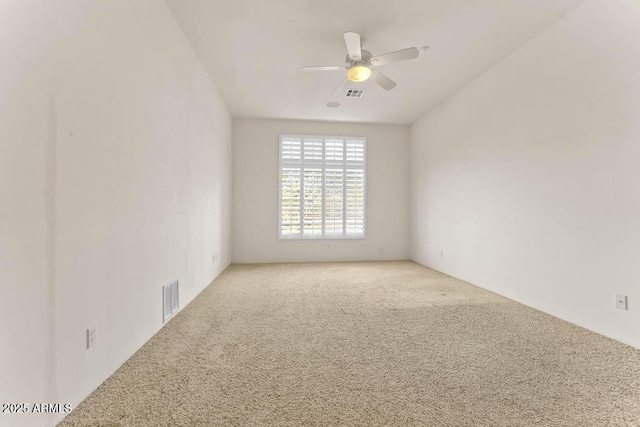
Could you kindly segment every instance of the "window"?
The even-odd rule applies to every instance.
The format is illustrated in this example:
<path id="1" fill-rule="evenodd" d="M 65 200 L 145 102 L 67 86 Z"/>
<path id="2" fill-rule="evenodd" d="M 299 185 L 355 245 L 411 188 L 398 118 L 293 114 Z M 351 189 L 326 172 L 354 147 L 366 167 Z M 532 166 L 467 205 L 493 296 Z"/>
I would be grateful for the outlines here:
<path id="1" fill-rule="evenodd" d="M 366 230 L 366 138 L 362 137 L 308 136 L 280 135 L 279 234 L 280 239 L 300 239 L 313 238 L 328 239 L 351 238 L 364 238 Z"/>

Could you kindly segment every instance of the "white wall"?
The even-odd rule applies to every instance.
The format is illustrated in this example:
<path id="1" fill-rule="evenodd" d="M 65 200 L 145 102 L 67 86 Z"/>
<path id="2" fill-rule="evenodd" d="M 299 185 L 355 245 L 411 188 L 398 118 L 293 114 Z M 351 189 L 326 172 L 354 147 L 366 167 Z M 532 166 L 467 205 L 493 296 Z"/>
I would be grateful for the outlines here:
<path id="1" fill-rule="evenodd" d="M 408 149 L 409 131 L 408 126 L 262 119 L 233 119 L 233 263 L 260 262 L 376 260 L 408 259 Z M 367 238 L 360 240 L 278 240 L 278 154 L 280 133 L 355 136 L 367 136 Z"/>
<path id="2" fill-rule="evenodd" d="M 56 153 L 50 152 L 50 105 L 46 91 L 47 75 L 44 70 L 49 64 L 49 58 L 44 54 L 50 43 L 49 34 L 41 28 L 47 21 L 50 8 L 41 1 L 3 0 L 0 4 L 0 96 L 0 302 L 0 403 L 46 402 L 53 386 L 48 374 L 54 367 L 49 360 L 52 351 L 50 309 L 49 283 L 52 267 L 48 254 L 51 243 L 50 216 L 52 201 L 48 178 L 51 173 L 49 162 Z M 33 415 L 8 415 L 0 413 L 0 426 L 42 425 L 49 417 Z"/>
<path id="3" fill-rule="evenodd" d="M 589 0 L 413 125 L 411 131 L 411 253 L 414 260 L 626 343 L 640 348 L 640 271 L 637 258 L 640 245 L 640 119 L 640 86 L 638 80 L 640 61 L 640 3 L 634 0 Z M 629 295 L 629 312 L 614 308 L 614 293 Z"/>
<path id="4" fill-rule="evenodd" d="M 185 306 L 231 262 L 231 116 L 164 1 L 63 0 L 46 7 L 40 2 L 11 0 L 0 5 L 0 61 L 1 154 L 0 267 L 3 301 L 11 301 L 1 313 L 0 401 L 79 403 L 162 326 L 161 286 L 179 278 L 181 289 L 181 306 Z M 0 425 L 50 425 L 54 420 L 27 415 L 12 417 L 0 415 Z M 85 330 L 92 325 L 97 327 L 98 342 L 91 350 L 85 350 Z M 217 263 L 212 262 L 213 253 L 220 254 Z"/>

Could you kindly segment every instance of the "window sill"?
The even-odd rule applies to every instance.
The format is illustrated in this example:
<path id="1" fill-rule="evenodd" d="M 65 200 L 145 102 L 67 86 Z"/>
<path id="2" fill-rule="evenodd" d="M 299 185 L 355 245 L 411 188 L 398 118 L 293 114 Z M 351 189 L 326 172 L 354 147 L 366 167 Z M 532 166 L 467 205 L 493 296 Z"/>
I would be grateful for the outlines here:
<path id="1" fill-rule="evenodd" d="M 334 240 L 365 240 L 367 235 L 361 236 L 298 236 L 300 235 L 292 236 L 284 236 L 280 235 L 277 240 L 288 240 L 292 241 L 309 240 L 319 240 L 323 241 Z"/>

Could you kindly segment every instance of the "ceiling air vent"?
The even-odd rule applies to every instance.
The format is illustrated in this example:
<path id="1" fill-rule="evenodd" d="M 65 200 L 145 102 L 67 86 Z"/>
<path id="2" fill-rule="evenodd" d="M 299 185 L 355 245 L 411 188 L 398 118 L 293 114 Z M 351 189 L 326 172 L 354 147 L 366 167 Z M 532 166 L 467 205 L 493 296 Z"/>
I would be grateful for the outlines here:
<path id="1" fill-rule="evenodd" d="M 360 89 L 347 89 L 346 94 L 345 92 L 345 97 L 350 98 L 360 98 L 363 96 L 364 92 L 364 90 Z"/>

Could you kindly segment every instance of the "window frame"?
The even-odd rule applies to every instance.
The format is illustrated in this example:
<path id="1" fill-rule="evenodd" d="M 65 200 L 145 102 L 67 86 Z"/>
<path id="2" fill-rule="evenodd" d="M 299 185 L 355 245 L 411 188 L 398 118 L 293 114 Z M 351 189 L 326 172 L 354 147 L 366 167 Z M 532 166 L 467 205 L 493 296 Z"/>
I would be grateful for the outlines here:
<path id="1" fill-rule="evenodd" d="M 368 141 L 366 136 L 353 136 L 286 134 L 278 134 L 278 197 L 277 230 L 278 240 L 363 240 L 367 238 L 368 185 L 367 162 L 367 149 Z M 301 140 L 300 162 L 298 166 L 300 170 L 300 179 L 302 184 L 304 177 L 304 170 L 305 166 L 322 169 L 323 182 L 322 189 L 322 212 L 321 223 L 322 235 L 304 235 L 304 217 L 300 218 L 300 234 L 282 234 L 282 174 L 283 165 L 288 164 L 282 160 L 282 141 L 287 138 L 297 138 Z M 351 165 L 353 169 L 361 169 L 364 175 L 363 179 L 364 187 L 363 196 L 364 200 L 363 213 L 363 231 L 361 235 L 347 234 L 340 235 L 330 234 L 325 234 L 325 203 L 326 169 L 343 169 L 344 191 L 346 191 L 347 170 L 349 166 L 346 160 L 347 140 L 360 140 L 363 144 L 363 165 Z M 344 161 L 342 165 L 336 165 L 326 164 L 325 155 L 326 139 L 344 139 Z M 304 138 L 322 140 L 323 159 L 321 163 L 310 163 L 304 164 Z M 303 194 L 300 195 L 301 212 L 303 208 Z M 346 203 L 342 210 L 346 211 Z M 345 230 L 346 226 L 345 222 L 342 229 Z M 346 220 L 346 212 L 343 220 Z"/>

